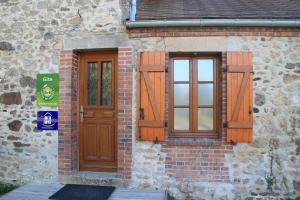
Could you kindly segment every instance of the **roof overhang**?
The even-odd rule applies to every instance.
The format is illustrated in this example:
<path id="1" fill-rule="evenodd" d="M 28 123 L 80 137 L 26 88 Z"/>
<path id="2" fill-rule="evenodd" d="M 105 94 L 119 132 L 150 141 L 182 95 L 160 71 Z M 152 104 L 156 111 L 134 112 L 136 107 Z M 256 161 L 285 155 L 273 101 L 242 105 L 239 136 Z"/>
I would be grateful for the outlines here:
<path id="1" fill-rule="evenodd" d="M 167 27 L 273 27 L 294 28 L 300 28 L 300 20 L 297 19 L 293 20 L 285 20 L 263 19 L 262 20 L 256 19 L 201 19 L 197 20 L 193 19 L 194 20 L 151 20 L 129 21 L 126 22 L 126 27 L 130 29 L 131 28 L 144 28 Z"/>

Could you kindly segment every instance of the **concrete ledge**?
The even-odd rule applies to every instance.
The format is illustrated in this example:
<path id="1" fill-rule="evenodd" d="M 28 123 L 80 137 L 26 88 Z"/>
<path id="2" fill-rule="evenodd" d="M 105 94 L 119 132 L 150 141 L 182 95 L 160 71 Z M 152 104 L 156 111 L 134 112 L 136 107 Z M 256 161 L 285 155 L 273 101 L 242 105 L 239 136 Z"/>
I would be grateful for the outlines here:
<path id="1" fill-rule="evenodd" d="M 123 187 L 127 187 L 129 183 L 128 182 L 128 181 L 123 180 L 118 177 L 117 174 L 111 173 L 107 173 L 89 172 L 80 172 L 67 176 L 60 176 L 58 177 L 58 181 L 63 184 L 77 184 L 96 185 L 108 186 Z"/>
<path id="2" fill-rule="evenodd" d="M 127 35 L 125 34 L 116 34 L 114 35 L 97 35 L 80 37 L 68 38 L 64 38 L 63 43 L 63 50 L 76 50 L 97 49 L 111 49 L 118 48 L 121 46 L 126 46 L 126 47 L 130 46 L 128 40 L 129 40 Z"/>
<path id="3" fill-rule="evenodd" d="M 226 49 L 226 37 L 220 37 L 222 36 L 218 37 L 168 37 L 165 39 L 166 51 L 171 52 L 200 52 L 218 52 L 225 51 Z"/>

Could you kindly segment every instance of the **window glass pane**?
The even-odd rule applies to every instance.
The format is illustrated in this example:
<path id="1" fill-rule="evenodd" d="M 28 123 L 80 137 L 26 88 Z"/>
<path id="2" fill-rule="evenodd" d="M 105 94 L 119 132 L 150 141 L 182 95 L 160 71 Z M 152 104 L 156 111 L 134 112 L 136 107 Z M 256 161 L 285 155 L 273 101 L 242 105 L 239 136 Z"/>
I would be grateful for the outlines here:
<path id="1" fill-rule="evenodd" d="M 189 60 L 174 60 L 174 81 L 189 81 Z"/>
<path id="2" fill-rule="evenodd" d="M 87 95 L 88 105 L 96 105 L 97 89 L 97 63 L 88 63 L 88 80 L 87 87 L 88 93 Z"/>
<path id="3" fill-rule="evenodd" d="M 213 84 L 198 84 L 198 104 L 199 106 L 204 105 L 213 105 Z"/>
<path id="4" fill-rule="evenodd" d="M 198 60 L 198 81 L 213 81 L 213 70 L 214 66 L 213 65 L 213 59 L 200 59 L 202 60 Z"/>
<path id="5" fill-rule="evenodd" d="M 101 68 L 101 92 L 100 101 L 100 105 L 111 105 L 111 81 L 111 62 L 103 62 Z"/>
<path id="6" fill-rule="evenodd" d="M 174 105 L 189 105 L 189 84 L 174 84 Z"/>
<path id="7" fill-rule="evenodd" d="M 198 130 L 213 130 L 213 108 L 199 108 L 198 111 Z"/>
<path id="8" fill-rule="evenodd" d="M 174 108 L 174 130 L 189 130 L 189 108 Z"/>

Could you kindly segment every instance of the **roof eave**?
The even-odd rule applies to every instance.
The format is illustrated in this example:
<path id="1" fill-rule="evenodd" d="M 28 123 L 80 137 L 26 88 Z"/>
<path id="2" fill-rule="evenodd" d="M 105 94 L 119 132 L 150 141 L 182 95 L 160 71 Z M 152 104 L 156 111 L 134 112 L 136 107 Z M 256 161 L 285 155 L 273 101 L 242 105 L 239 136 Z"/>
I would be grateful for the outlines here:
<path id="1" fill-rule="evenodd" d="M 131 28 L 144 28 L 167 27 L 273 27 L 296 28 L 300 28 L 300 19 L 287 20 L 283 19 L 282 20 L 266 19 L 260 19 L 262 20 L 256 19 L 202 19 L 196 20 L 148 20 L 130 21 L 126 22 L 126 27 L 130 29 Z"/>

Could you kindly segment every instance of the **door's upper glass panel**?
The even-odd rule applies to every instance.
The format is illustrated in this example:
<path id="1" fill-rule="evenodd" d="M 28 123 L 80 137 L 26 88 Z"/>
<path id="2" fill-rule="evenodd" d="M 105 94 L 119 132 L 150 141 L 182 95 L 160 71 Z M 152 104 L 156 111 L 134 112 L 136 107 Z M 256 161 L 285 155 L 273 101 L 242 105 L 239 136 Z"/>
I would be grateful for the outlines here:
<path id="1" fill-rule="evenodd" d="M 97 63 L 95 62 L 91 62 L 89 64 L 88 62 L 88 67 L 87 71 L 88 71 L 87 77 L 88 75 L 87 84 L 87 101 L 88 105 L 96 105 L 97 89 L 97 84 L 98 80 L 97 73 Z"/>
<path id="2" fill-rule="evenodd" d="M 100 101 L 100 105 L 111 105 L 112 103 L 112 66 L 111 62 L 102 62 L 101 67 L 101 90 Z"/>

